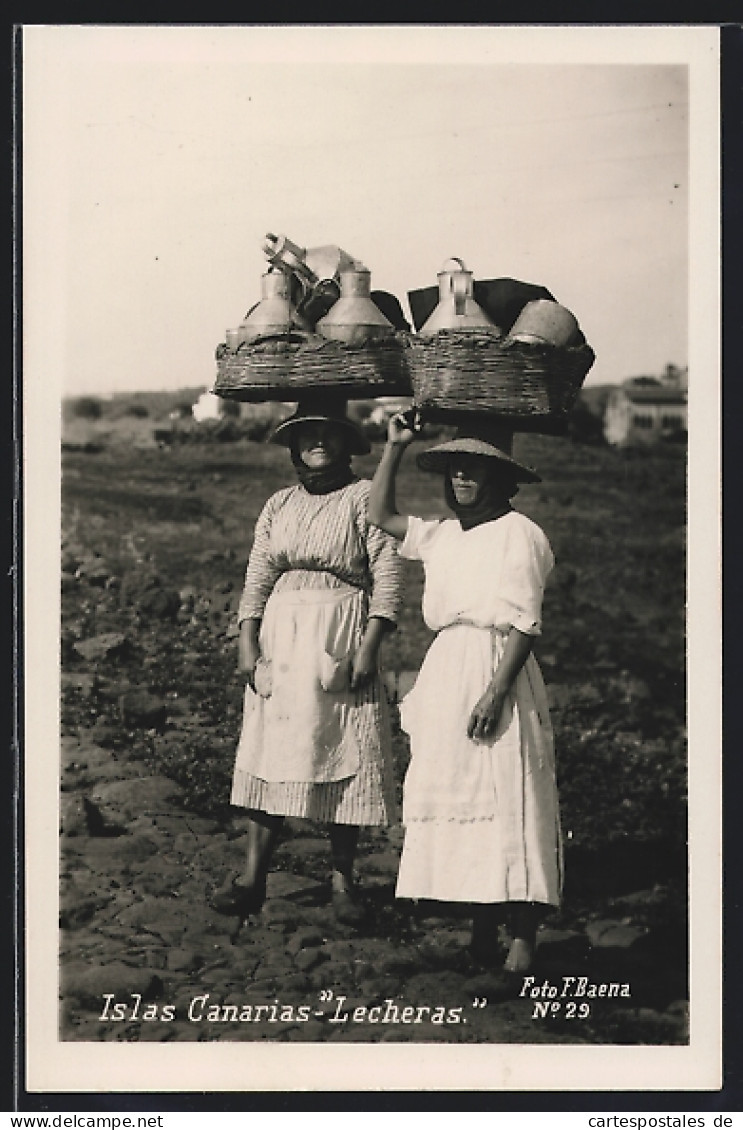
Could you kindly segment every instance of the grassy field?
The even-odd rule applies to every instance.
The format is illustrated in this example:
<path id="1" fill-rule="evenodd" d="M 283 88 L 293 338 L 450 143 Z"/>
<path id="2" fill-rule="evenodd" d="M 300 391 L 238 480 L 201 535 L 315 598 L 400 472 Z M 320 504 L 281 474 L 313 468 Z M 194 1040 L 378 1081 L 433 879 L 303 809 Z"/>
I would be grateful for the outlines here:
<path id="1" fill-rule="evenodd" d="M 549 690 L 555 728 L 562 810 L 568 855 L 566 895 L 579 903 L 603 892 L 684 876 L 686 843 L 685 634 L 685 451 L 674 447 L 622 452 L 551 437 L 517 436 L 516 456 L 539 469 L 544 482 L 522 489 L 514 503 L 546 530 L 558 560 L 545 599 L 543 633 L 536 650 Z M 66 691 L 63 712 L 65 726 L 96 725 L 110 743 L 132 743 L 187 787 L 187 804 L 209 814 L 225 814 L 240 711 L 241 687 L 235 671 L 234 615 L 256 517 L 268 494 L 293 480 L 286 452 L 271 445 L 241 441 L 137 450 L 123 443 L 93 453 L 66 452 L 63 461 L 63 670 L 73 674 L 84 667 L 73 644 L 98 632 L 124 631 L 129 650 L 115 660 L 102 660 L 91 694 Z M 408 599 L 399 632 L 386 644 L 385 665 L 398 672 L 417 668 L 431 637 L 420 616 L 421 573 L 413 563 L 408 565 Z M 129 687 L 165 697 L 183 722 L 176 736 L 166 727 L 126 728 L 119 709 L 121 692 Z M 399 480 L 399 508 L 428 517 L 445 514 L 439 479 L 420 473 L 409 453 Z M 103 583 L 94 590 L 64 583 L 82 559 L 100 561 Z M 359 474 L 372 474 L 381 448 L 356 463 Z M 396 737 L 399 778 L 408 756 L 401 736 Z"/>

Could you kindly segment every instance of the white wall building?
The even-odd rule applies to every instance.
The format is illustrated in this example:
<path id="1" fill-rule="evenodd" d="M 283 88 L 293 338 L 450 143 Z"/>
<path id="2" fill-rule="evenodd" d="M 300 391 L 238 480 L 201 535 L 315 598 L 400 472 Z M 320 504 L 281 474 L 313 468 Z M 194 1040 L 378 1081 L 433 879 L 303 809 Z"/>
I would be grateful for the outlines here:
<path id="1" fill-rule="evenodd" d="M 673 369 L 675 379 L 662 381 L 651 378 L 635 378 L 612 390 L 607 401 L 604 419 L 604 434 L 608 443 L 618 446 L 647 444 L 686 432 L 688 428 L 687 403 L 688 397 L 685 374 Z"/>

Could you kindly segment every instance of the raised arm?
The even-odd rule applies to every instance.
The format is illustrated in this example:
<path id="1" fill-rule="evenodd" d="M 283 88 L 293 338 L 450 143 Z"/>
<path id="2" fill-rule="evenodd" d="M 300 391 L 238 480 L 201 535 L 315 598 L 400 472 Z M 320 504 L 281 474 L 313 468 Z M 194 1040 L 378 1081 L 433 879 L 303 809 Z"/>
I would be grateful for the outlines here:
<path id="1" fill-rule="evenodd" d="M 369 503 L 369 521 L 398 540 L 404 540 L 408 527 L 408 517 L 400 514 L 397 509 L 395 497 L 395 484 L 397 471 L 406 448 L 414 438 L 415 433 L 402 413 L 391 416 L 388 426 L 388 438 L 379 464 L 372 481 Z"/>

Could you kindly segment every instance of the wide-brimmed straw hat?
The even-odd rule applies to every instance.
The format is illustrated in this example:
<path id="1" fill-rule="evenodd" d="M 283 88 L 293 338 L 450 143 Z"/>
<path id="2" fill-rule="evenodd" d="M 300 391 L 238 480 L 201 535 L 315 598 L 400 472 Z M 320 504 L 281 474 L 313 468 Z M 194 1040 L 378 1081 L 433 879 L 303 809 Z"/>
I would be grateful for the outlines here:
<path id="1" fill-rule="evenodd" d="M 516 482 L 531 483 L 542 482 L 541 478 L 536 472 L 515 460 L 510 454 L 503 450 L 503 446 L 510 446 L 513 434 L 506 432 L 485 438 L 483 434 L 484 429 L 476 427 L 460 428 L 456 437 L 417 455 L 417 464 L 424 472 L 445 473 L 451 456 L 464 454 L 488 457 L 497 461 L 510 470 Z M 492 441 L 494 437 L 499 445 Z"/>
<path id="2" fill-rule="evenodd" d="M 339 425 L 343 430 L 346 437 L 348 452 L 352 455 L 360 455 L 369 453 L 371 449 L 370 443 L 357 424 L 348 418 L 346 400 L 333 394 L 324 393 L 304 398 L 299 402 L 294 413 L 279 424 L 269 438 L 272 443 L 290 447 L 298 427 L 304 423 L 317 422 L 329 422 Z"/>

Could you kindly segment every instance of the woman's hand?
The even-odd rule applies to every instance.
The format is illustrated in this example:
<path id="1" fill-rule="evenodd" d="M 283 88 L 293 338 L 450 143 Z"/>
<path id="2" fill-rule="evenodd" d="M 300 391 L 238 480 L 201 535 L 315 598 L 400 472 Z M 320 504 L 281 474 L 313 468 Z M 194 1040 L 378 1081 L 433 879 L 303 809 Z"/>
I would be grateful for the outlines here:
<path id="1" fill-rule="evenodd" d="M 363 641 L 353 656 L 349 680 L 350 688 L 355 691 L 360 690 L 373 680 L 377 673 L 378 667 L 378 648 L 368 641 Z"/>
<path id="2" fill-rule="evenodd" d="M 478 701 L 473 709 L 468 722 L 467 735 L 472 741 L 481 742 L 492 742 L 495 736 L 496 731 L 505 702 L 506 693 L 489 686 Z"/>
<path id="3" fill-rule="evenodd" d="M 508 635 L 502 655 L 491 681 L 470 715 L 467 728 L 467 735 L 472 741 L 493 742 L 507 696 L 531 651 L 533 641 L 533 637 L 512 627 Z"/>
<path id="4" fill-rule="evenodd" d="M 388 423 L 388 441 L 392 446 L 405 447 L 411 443 L 420 429 L 419 415 L 415 409 L 407 412 L 393 414 Z"/>
<path id="5" fill-rule="evenodd" d="M 251 689 L 255 694 L 255 671 L 257 663 L 261 655 L 258 637 L 259 627 L 259 621 L 247 620 L 241 623 L 238 645 L 238 672 L 243 675 Z"/>

